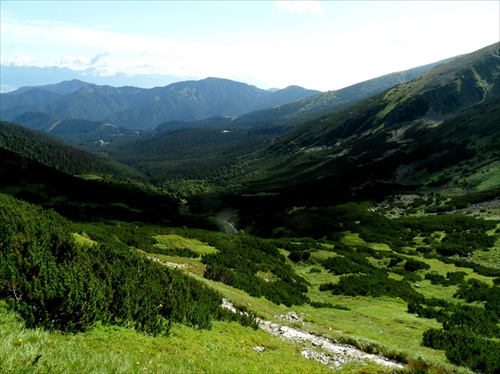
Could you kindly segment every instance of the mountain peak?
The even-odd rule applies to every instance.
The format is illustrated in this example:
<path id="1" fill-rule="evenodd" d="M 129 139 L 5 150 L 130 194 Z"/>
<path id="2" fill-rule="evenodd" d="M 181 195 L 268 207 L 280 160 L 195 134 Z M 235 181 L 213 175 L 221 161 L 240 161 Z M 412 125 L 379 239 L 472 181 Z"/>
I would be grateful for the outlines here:
<path id="1" fill-rule="evenodd" d="M 61 95 L 65 95 L 73 93 L 81 89 L 81 88 L 93 85 L 94 84 L 89 83 L 76 79 L 71 80 L 63 81 L 59 83 L 39 86 L 25 86 L 18 89 L 8 94 L 16 95 L 25 93 L 34 89 L 39 89 L 52 92 Z"/>

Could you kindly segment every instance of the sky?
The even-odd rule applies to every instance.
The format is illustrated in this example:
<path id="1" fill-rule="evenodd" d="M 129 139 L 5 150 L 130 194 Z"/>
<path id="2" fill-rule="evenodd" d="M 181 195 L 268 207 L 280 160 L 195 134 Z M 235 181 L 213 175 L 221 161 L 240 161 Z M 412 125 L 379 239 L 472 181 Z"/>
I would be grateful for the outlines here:
<path id="1" fill-rule="evenodd" d="M 163 74 L 181 77 L 189 76 L 201 79 L 208 77 L 225 78 L 256 85 L 261 88 L 282 88 L 293 85 L 325 91 L 338 89 L 392 72 L 401 71 L 461 54 L 472 52 L 500 40 L 500 1 L 311 1 L 117 1 L 41 1 L 1 0 L 0 46 L 1 65 L 30 66 L 57 66 L 80 70 L 92 68 L 100 75 L 111 75 L 121 72 L 129 75 L 144 74 Z"/>

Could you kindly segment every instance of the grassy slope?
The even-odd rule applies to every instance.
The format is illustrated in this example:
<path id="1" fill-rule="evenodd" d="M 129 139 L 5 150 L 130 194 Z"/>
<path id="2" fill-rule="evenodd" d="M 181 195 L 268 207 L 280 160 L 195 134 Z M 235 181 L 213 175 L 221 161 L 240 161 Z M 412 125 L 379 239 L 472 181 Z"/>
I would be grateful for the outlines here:
<path id="1" fill-rule="evenodd" d="M 25 329 L 13 313 L 7 311 L 3 302 L 0 306 L 0 335 L 2 336 L 0 352 L 0 370 L 5 373 L 35 372 L 68 373 L 145 373 L 221 373 L 248 372 L 257 373 L 310 372 L 321 373 L 330 371 L 318 363 L 307 360 L 300 355 L 300 351 L 292 344 L 276 339 L 264 332 L 243 327 L 235 323 L 215 323 L 211 331 L 194 330 L 181 325 L 175 325 L 169 337 L 150 337 L 125 328 L 102 326 L 85 333 L 73 334 L 50 333 L 42 330 Z M 258 353 L 253 350 L 254 346 L 262 346 L 267 349 L 262 353 Z M 282 360 L 286 356 L 286 364 Z"/>
<path id="2" fill-rule="evenodd" d="M 294 265 L 296 271 L 310 282 L 309 295 L 312 301 L 324 301 L 347 308 L 348 310 L 331 309 L 327 308 L 315 309 L 308 305 L 287 308 L 283 305 L 276 305 L 263 298 L 252 298 L 245 292 L 220 283 L 207 280 L 202 277 L 205 267 L 198 259 L 156 255 L 160 259 L 171 264 L 185 264 L 182 270 L 203 281 L 219 291 L 227 298 L 237 305 L 245 305 L 265 319 L 284 324 L 276 317 L 292 310 L 304 318 L 304 324 L 296 323 L 291 325 L 347 343 L 354 344 L 369 351 L 379 352 L 394 357 L 405 357 L 409 360 L 422 360 L 431 365 L 439 367 L 448 372 L 468 372 L 448 363 L 443 352 L 420 346 L 423 332 L 430 328 L 439 328 L 441 324 L 431 319 L 419 318 L 407 312 L 407 303 L 401 300 L 387 297 L 376 298 L 362 297 L 332 296 L 329 292 L 319 292 L 319 285 L 337 279 L 316 263 L 319 259 L 331 256 L 331 252 L 321 250 L 313 253 L 310 261 Z M 421 261 L 428 263 L 432 269 L 419 271 L 422 278 L 427 272 L 434 271 L 443 275 L 450 271 L 463 271 L 468 274 L 466 279 L 473 278 L 492 283 L 490 278 L 473 273 L 471 269 L 461 268 L 432 259 L 417 258 Z M 419 292 L 427 297 L 432 296 L 455 302 L 462 302 L 452 297 L 457 286 L 434 286 L 427 279 L 419 282 L 420 287 Z M 363 244 L 362 240 L 354 234 L 348 234 L 344 239 L 344 243 Z M 500 244 L 498 240 L 495 248 L 488 253 L 497 257 L 500 253 Z M 371 243 L 372 248 L 391 250 L 385 245 Z M 311 272 L 312 268 L 321 269 L 321 272 Z M 206 245 L 200 242 L 200 251 Z M 191 245 L 197 242 L 190 241 Z"/>
<path id="3" fill-rule="evenodd" d="M 19 319 L 1 303 L 0 308 L 0 371 L 7 372 L 163 372 L 327 372 L 326 368 L 301 356 L 302 345 L 283 341 L 262 331 L 256 331 L 234 323 L 215 322 L 211 331 L 194 330 L 181 325 L 174 325 L 171 336 L 154 338 L 124 328 L 101 326 L 85 333 L 71 334 L 25 329 Z M 327 308 L 316 309 L 308 305 L 288 307 L 274 304 L 263 298 L 252 298 L 245 292 L 218 282 L 203 279 L 205 267 L 198 258 L 189 258 L 148 254 L 158 258 L 171 266 L 177 264 L 184 265 L 179 269 L 215 288 L 236 305 L 244 305 L 264 319 L 283 324 L 277 317 L 293 310 L 303 318 L 303 322 L 287 323 L 292 326 L 330 337 L 341 342 L 353 344 L 368 351 L 381 353 L 393 357 L 404 357 L 411 362 L 421 360 L 446 372 L 469 372 L 449 364 L 443 352 L 422 347 L 420 344 L 424 330 L 440 327 L 440 323 L 407 313 L 407 303 L 399 299 L 384 297 L 380 298 L 335 296 L 328 292 L 319 292 L 319 285 L 339 278 L 321 267 L 319 260 L 336 255 L 325 248 L 313 251 L 309 261 L 293 264 L 295 271 L 310 283 L 308 295 L 312 301 L 325 301 L 345 309 Z M 201 240 L 194 239 L 201 231 L 171 229 L 168 234 L 154 236 L 155 241 L 172 248 L 188 248 L 200 254 L 215 251 Z M 469 278 L 474 278 L 491 283 L 491 278 L 478 275 L 469 269 L 461 268 L 432 259 L 416 258 L 431 265 L 431 269 L 417 272 L 422 277 L 431 270 L 443 275 L 450 271 L 464 270 Z M 426 280 L 422 280 L 418 291 L 427 297 L 432 296 L 455 302 L 462 302 L 452 297 L 457 286 L 435 286 Z M 375 365 L 353 365 L 343 367 L 343 372 L 363 373 L 388 371 Z M 345 233 L 342 243 L 353 246 L 366 244 L 357 234 Z M 495 259 L 500 255 L 500 239 L 493 249 L 484 253 Z M 391 251 L 386 244 L 368 243 L 373 249 Z M 88 236 L 82 232 L 74 235 L 77 241 L 90 243 Z M 266 350 L 262 353 L 255 353 L 254 346 L 263 346 Z"/>
<path id="4" fill-rule="evenodd" d="M 338 339 L 343 334 L 352 335 L 346 339 L 367 340 L 381 347 L 382 352 L 401 351 L 406 356 L 416 359 L 420 356 L 442 366 L 446 360 L 443 353 L 420 346 L 421 337 L 424 330 L 441 325 L 434 320 L 420 319 L 406 312 L 407 303 L 399 299 L 335 296 L 328 293 L 319 291 L 319 285 L 339 278 L 322 269 L 318 262 L 333 255 L 331 252 L 320 250 L 312 253 L 311 259 L 307 262 L 294 265 L 296 271 L 310 283 L 308 296 L 314 301 L 323 301 L 348 307 L 350 311 L 323 309 L 315 309 L 308 306 L 292 307 L 298 312 L 304 313 L 310 316 L 305 320 L 311 322 L 310 329 Z M 480 275 L 467 268 L 458 267 L 452 264 L 447 264 L 435 259 L 428 259 L 417 256 L 407 256 L 429 264 L 431 268 L 427 270 L 422 270 L 417 273 L 423 277 L 430 272 L 435 272 L 444 276 L 449 272 L 462 271 L 467 273 L 466 280 L 472 278 L 491 284 L 493 278 Z M 247 296 L 242 296 L 240 291 L 229 291 L 230 287 L 217 283 L 217 288 L 231 299 L 239 303 L 257 305 L 256 309 L 264 312 L 265 317 L 271 319 L 278 314 L 283 314 L 286 308 L 282 307 L 271 307 L 263 299 L 256 302 L 247 300 Z M 425 279 L 419 282 L 419 292 L 427 297 L 437 297 L 451 302 L 460 303 L 461 301 L 452 297 L 458 286 L 440 286 L 432 285 L 430 281 Z M 500 263 L 496 261 L 500 255 L 500 239 L 497 239 L 495 246 L 490 251 L 477 251 L 473 257 L 481 260 L 480 262 L 492 267 L 498 267 Z M 355 234 L 347 234 L 343 240 L 345 244 L 356 245 L 366 244 L 376 250 L 391 250 L 386 244 L 366 243 Z M 311 272 L 311 269 L 320 269 L 320 272 Z"/>

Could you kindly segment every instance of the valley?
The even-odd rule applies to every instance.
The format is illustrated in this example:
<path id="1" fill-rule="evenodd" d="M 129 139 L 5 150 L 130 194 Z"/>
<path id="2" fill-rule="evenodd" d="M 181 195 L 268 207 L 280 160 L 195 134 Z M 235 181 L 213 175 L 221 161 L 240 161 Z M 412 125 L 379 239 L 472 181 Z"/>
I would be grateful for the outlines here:
<path id="1" fill-rule="evenodd" d="M 500 188 L 500 56 L 498 43 L 469 54 L 364 82 L 340 90 L 321 93 L 294 86 L 273 92 L 219 78 L 184 82 L 149 90 L 126 87 L 97 86 L 78 81 L 24 89 L 1 95 L 0 154 L 0 362 L 1 372 L 232 373 L 497 373 L 500 369 Z"/>

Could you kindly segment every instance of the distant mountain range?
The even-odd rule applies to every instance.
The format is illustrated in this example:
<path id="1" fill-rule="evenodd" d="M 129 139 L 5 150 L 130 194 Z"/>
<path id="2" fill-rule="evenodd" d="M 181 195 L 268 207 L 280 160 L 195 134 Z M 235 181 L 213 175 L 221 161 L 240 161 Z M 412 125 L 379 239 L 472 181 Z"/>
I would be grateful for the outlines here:
<path id="1" fill-rule="evenodd" d="M 92 68 L 84 70 L 74 70 L 64 67 L 62 68 L 54 66 L 50 67 L 20 66 L 0 65 L 1 73 L 0 92 L 3 93 L 13 91 L 25 86 L 37 86 L 54 84 L 65 81 L 79 80 L 99 85 L 109 85 L 117 87 L 126 86 L 134 86 L 148 88 L 163 86 L 180 81 L 192 80 L 196 77 L 188 76 L 174 76 L 162 74 L 146 74 L 130 75 L 123 73 L 118 73 L 114 75 L 101 75 L 96 69 Z"/>
<path id="2" fill-rule="evenodd" d="M 80 142 L 101 140 L 110 141 L 112 136 L 126 133 L 131 130 L 156 130 L 163 131 L 184 127 L 203 127 L 217 125 L 245 126 L 277 124 L 293 125 L 308 118 L 340 110 L 358 101 L 413 78 L 453 58 L 401 72 L 393 73 L 351 86 L 340 90 L 323 93 L 294 85 L 280 90 L 263 90 L 253 86 L 225 79 L 209 78 L 203 80 L 178 82 L 162 87 L 146 89 L 129 86 L 122 87 L 102 86 L 75 79 L 58 83 L 39 86 L 26 86 L 12 92 L 1 94 L 0 116 L 2 120 L 53 133 L 72 141 Z"/>
<path id="3" fill-rule="evenodd" d="M 286 204 L 303 199 L 336 199 L 363 193 L 379 196 L 399 188 L 412 190 L 429 185 L 453 187 L 452 183 L 466 183 L 457 170 L 465 170 L 472 175 L 480 171 L 484 173 L 475 177 L 478 182 L 491 176 L 498 158 L 495 152 L 500 129 L 495 111 L 499 100 L 499 72 L 498 45 L 492 45 L 474 53 L 456 58 L 438 65 L 419 76 L 389 89 L 349 105 L 338 98 L 348 97 L 348 92 L 359 98 L 367 89 L 361 84 L 335 92 L 322 94 L 281 105 L 281 107 L 295 107 L 296 117 L 272 117 L 276 108 L 262 110 L 238 117 L 217 117 L 195 122 L 170 121 L 158 126 L 156 133 L 117 141 L 99 149 L 113 159 L 133 167 L 159 181 L 180 178 L 196 179 L 217 178 L 243 186 L 245 195 L 266 192 L 286 196 Z M 340 105 L 334 102 L 328 106 L 321 101 L 336 97 Z M 265 112 L 260 121 L 244 122 L 249 117 L 254 119 Z M 366 87 L 376 87 L 376 80 L 371 80 Z M 300 110 L 309 113 L 300 120 Z M 380 77 L 382 82 L 395 77 Z M 312 115 L 315 104 L 319 114 Z M 468 184 L 472 189 L 478 186 Z M 312 196 L 308 191 L 316 191 Z"/>
<path id="4" fill-rule="evenodd" d="M 189 81 L 174 83 L 167 86 L 148 89 L 132 87 L 123 87 L 101 86 L 77 80 L 66 81 L 56 84 L 33 87 L 24 87 L 12 92 L 1 95 L 1 120 L 19 123 L 19 117 L 28 112 L 49 115 L 58 120 L 75 119 L 106 122 L 118 126 L 123 126 L 133 129 L 152 129 L 164 122 L 171 120 L 200 120 L 215 116 L 238 116 L 252 111 L 318 94 L 321 92 L 294 86 L 272 92 L 239 82 L 216 78 L 209 78 L 199 81 Z"/>
<path id="5" fill-rule="evenodd" d="M 249 126 L 276 125 L 283 126 L 282 132 L 286 132 L 290 128 L 308 119 L 340 111 L 360 101 L 397 85 L 411 80 L 442 64 L 452 61 L 459 56 L 455 56 L 444 60 L 403 71 L 392 73 L 334 91 L 330 91 L 277 105 L 258 110 L 233 118 L 230 124 L 234 127 Z M 212 125 L 228 125 L 226 118 L 218 117 L 210 120 L 179 122 L 179 121 L 163 123 L 156 128 L 160 131 L 171 130 L 178 127 L 206 127 L 208 123 Z"/>

